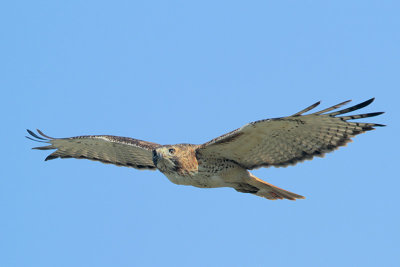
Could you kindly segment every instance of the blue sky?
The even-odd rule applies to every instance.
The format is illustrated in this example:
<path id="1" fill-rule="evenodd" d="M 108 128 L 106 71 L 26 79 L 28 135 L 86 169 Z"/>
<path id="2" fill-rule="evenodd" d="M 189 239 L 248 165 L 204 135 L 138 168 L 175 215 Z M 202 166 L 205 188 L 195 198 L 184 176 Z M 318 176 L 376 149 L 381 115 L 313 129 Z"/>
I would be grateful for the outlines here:
<path id="1" fill-rule="evenodd" d="M 55 1 L 9 1 L 1 5 L 1 36 L 2 140 L 0 192 L 0 266 L 364 266 L 400 266 L 400 236 L 398 155 L 400 31 L 399 5 L 396 1 Z M 319 100 L 324 108 L 351 98 L 356 103 L 376 96 L 376 100 L 365 112 L 386 111 L 385 115 L 368 120 L 389 125 L 357 137 L 354 142 L 329 155 L 288 168 L 255 170 L 255 174 L 273 184 L 307 197 L 299 201 L 270 201 L 228 189 L 201 189 L 171 184 L 161 173 L 124 168 L 83 160 L 63 160 L 43 161 L 47 153 L 29 149 L 38 145 L 24 138 L 26 128 L 41 129 L 50 136 L 65 137 L 87 134 L 109 134 L 133 137 L 163 144 L 202 143 L 254 120 L 290 115 Z"/>

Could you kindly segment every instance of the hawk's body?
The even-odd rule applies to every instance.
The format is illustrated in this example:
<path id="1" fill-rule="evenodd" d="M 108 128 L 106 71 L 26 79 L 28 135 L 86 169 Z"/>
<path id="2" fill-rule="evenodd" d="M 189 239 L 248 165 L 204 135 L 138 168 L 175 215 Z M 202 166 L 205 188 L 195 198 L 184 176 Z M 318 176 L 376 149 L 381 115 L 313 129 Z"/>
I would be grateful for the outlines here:
<path id="1" fill-rule="evenodd" d="M 293 200 L 297 198 L 304 198 L 304 197 L 279 188 L 269 184 L 259 179 L 237 163 L 231 160 L 211 157 L 205 157 L 197 152 L 200 146 L 188 144 L 180 144 L 176 145 L 162 147 L 154 154 L 156 167 L 173 183 L 181 185 L 189 185 L 201 188 L 231 187 L 240 192 L 247 193 L 252 193 L 269 199 L 286 198 Z M 168 155 L 168 150 L 172 148 L 175 149 L 174 155 L 171 159 L 177 168 L 172 168 L 168 166 L 168 161 L 162 160 L 163 155 Z"/>
<path id="2" fill-rule="evenodd" d="M 324 110 L 307 115 L 301 115 L 317 106 L 319 102 L 289 117 L 263 120 L 253 122 L 201 145 L 186 144 L 168 145 L 163 146 L 158 144 L 130 138 L 104 135 L 96 136 L 81 136 L 69 138 L 50 138 L 38 130 L 40 136 L 28 130 L 33 137 L 35 141 L 50 143 L 50 145 L 36 148 L 41 150 L 58 149 L 46 158 L 46 160 L 57 158 L 83 158 L 140 169 L 157 169 L 167 176 L 172 183 L 183 185 L 190 185 L 202 188 L 231 187 L 240 192 L 253 194 L 270 199 L 287 199 L 294 200 L 304 197 L 274 186 L 252 175 L 248 170 L 263 167 L 276 166 L 276 167 L 292 165 L 315 156 L 321 156 L 349 142 L 351 137 L 383 124 L 348 122 L 347 120 L 376 116 L 383 113 L 379 112 L 357 115 L 336 117 L 338 115 L 362 108 L 373 102 L 373 98 L 353 107 L 335 112 L 327 113 L 350 101 L 344 102 Z"/>

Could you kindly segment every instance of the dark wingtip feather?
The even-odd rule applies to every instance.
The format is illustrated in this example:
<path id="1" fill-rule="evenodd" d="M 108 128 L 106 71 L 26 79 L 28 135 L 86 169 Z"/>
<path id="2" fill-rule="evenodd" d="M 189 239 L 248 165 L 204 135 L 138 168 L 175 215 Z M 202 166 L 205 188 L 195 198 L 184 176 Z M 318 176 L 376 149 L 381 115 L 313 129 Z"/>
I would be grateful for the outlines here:
<path id="1" fill-rule="evenodd" d="M 26 129 L 29 134 L 34 137 L 40 140 L 42 140 L 46 141 L 46 139 L 37 135 L 37 134 L 32 131 L 28 129 Z M 33 138 L 32 140 L 34 140 Z M 36 139 L 35 141 L 37 141 Z"/>
<path id="2" fill-rule="evenodd" d="M 363 114 L 353 115 L 338 117 L 339 118 L 346 121 L 349 120 L 359 119 L 373 117 L 383 114 L 385 112 L 372 112 L 374 113 L 369 113 Z"/>
<path id="3" fill-rule="evenodd" d="M 361 103 L 358 105 L 358 109 L 365 107 L 371 104 L 375 99 L 375 97 L 372 98 L 366 101 Z"/>
<path id="4" fill-rule="evenodd" d="M 49 143 L 47 141 L 43 141 L 31 138 L 32 137 L 26 136 L 25 135 L 26 138 L 36 142 L 47 143 Z"/>
<path id="5" fill-rule="evenodd" d="M 341 107 L 342 106 L 352 101 L 353 100 L 348 100 L 346 101 L 345 101 L 330 107 L 319 111 L 312 114 L 317 115 L 318 115 L 334 110 Z"/>
<path id="6" fill-rule="evenodd" d="M 319 105 L 320 105 L 321 101 L 319 101 L 306 108 L 290 116 L 299 116 L 304 113 L 313 109 Z"/>
<path id="7" fill-rule="evenodd" d="M 42 150 L 50 150 L 55 149 L 57 148 L 52 145 L 47 145 L 49 146 L 34 147 L 31 149 Z M 46 143 L 48 143 L 47 141 Z"/>
<path id="8" fill-rule="evenodd" d="M 358 108 L 359 109 L 367 106 L 371 104 L 375 99 L 375 97 L 374 97 L 370 99 L 369 99 L 353 107 L 356 107 L 357 106 Z"/>
<path id="9" fill-rule="evenodd" d="M 37 129 L 36 129 L 39 134 L 46 138 L 51 139 L 55 139 L 55 138 L 45 135 L 41 130 Z"/>
<path id="10" fill-rule="evenodd" d="M 326 115 L 333 116 L 334 116 L 342 114 L 351 112 L 365 107 L 371 104 L 375 99 L 376 98 L 372 98 L 368 100 L 354 106 L 350 107 L 346 109 L 340 110 L 335 112 L 329 113 Z"/>
<path id="11" fill-rule="evenodd" d="M 384 112 L 376 112 L 372 113 L 369 113 L 370 117 L 376 116 L 386 113 Z"/>
<path id="12" fill-rule="evenodd" d="M 371 104 L 375 99 L 374 97 L 372 98 L 367 100 L 361 103 L 354 106 L 353 108 L 356 108 L 356 106 L 358 110 L 359 109 L 367 106 Z"/>
<path id="13" fill-rule="evenodd" d="M 45 158 L 45 162 L 46 161 L 58 158 L 59 157 L 52 154 L 51 154 Z"/>

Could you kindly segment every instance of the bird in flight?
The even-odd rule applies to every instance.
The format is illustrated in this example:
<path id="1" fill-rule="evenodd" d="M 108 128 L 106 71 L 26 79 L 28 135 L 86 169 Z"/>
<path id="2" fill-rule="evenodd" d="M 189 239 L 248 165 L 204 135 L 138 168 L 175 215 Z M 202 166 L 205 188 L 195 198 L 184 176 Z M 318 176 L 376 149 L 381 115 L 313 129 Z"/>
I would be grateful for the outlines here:
<path id="1" fill-rule="evenodd" d="M 159 170 L 173 183 L 181 185 L 189 185 L 202 188 L 233 187 L 238 192 L 249 193 L 272 200 L 281 199 L 297 200 L 305 197 L 275 186 L 260 179 L 248 171 L 262 167 L 284 167 L 311 159 L 315 156 L 322 157 L 325 153 L 330 152 L 350 142 L 352 137 L 380 126 L 386 126 L 381 124 L 348 121 L 350 120 L 373 117 L 384 113 L 378 112 L 355 115 L 342 115 L 365 107 L 373 102 L 373 98 L 359 104 L 342 110 L 335 110 L 352 100 L 346 101 L 331 107 L 307 115 L 303 114 L 319 106 L 320 101 L 290 116 L 285 117 L 261 120 L 249 123 L 235 130 L 200 145 L 188 144 L 163 145 L 131 138 L 108 135 L 89 135 L 66 138 L 57 138 L 49 137 L 39 130 L 35 133 L 28 129 L 29 139 L 49 144 L 45 146 L 32 148 L 42 150 L 57 150 L 44 159 L 67 158 L 88 159 L 114 165 L 135 168 L 141 170 Z"/>

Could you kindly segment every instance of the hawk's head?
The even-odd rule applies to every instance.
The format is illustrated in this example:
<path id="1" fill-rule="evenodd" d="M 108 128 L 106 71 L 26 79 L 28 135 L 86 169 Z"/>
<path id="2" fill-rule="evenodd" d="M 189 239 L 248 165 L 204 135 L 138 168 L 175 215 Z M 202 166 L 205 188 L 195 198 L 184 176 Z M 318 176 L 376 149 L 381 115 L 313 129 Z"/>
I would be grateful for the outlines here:
<path id="1" fill-rule="evenodd" d="M 193 171 L 197 170 L 197 161 L 195 155 L 195 147 L 197 146 L 186 144 L 180 144 L 178 145 L 169 145 L 163 146 L 153 150 L 153 163 L 161 172 L 166 173 L 178 173 L 182 175 L 187 173 Z"/>

